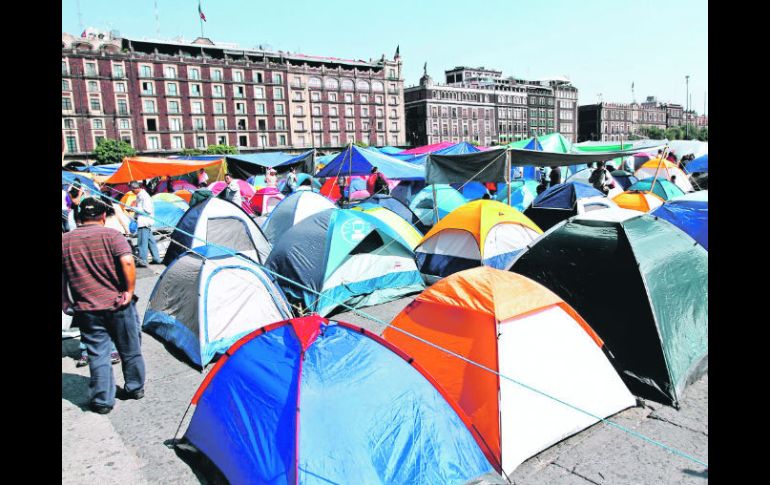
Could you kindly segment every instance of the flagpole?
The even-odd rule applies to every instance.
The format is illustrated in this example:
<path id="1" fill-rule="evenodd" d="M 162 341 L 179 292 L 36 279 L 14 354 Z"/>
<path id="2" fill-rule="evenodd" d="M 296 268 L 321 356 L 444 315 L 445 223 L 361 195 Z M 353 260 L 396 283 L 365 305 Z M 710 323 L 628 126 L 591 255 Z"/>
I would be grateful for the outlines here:
<path id="1" fill-rule="evenodd" d="M 201 0 L 199 0 L 199 20 L 201 33 L 201 37 L 204 37 L 203 22 L 203 16 L 200 14 L 202 13 Z"/>

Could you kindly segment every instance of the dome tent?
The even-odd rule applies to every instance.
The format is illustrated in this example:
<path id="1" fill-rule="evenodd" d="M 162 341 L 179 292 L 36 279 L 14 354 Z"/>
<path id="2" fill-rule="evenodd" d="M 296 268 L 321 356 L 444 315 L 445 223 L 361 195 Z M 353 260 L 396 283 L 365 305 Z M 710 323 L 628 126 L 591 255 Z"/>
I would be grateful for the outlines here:
<path id="1" fill-rule="evenodd" d="M 542 234 L 542 230 L 528 218 L 513 208 L 498 201 L 486 200 L 477 200 L 468 203 L 454 210 L 441 220 L 424 236 L 415 250 L 415 260 L 420 271 L 427 283 L 433 283 L 439 279 L 462 270 L 481 265 L 502 269 L 506 268 L 517 252 L 524 248 Z"/>
<path id="2" fill-rule="evenodd" d="M 363 211 L 342 209 L 328 209 L 306 218 L 286 231 L 276 243 L 265 264 L 271 270 L 310 289 L 306 290 L 284 280 L 278 281 L 291 303 L 301 304 L 309 310 L 325 316 L 336 309 L 341 303 L 361 307 L 387 302 L 422 290 L 424 286 L 414 261 L 414 254 L 409 245 L 397 232 L 377 218 Z"/>
<path id="3" fill-rule="evenodd" d="M 668 200 L 661 206 L 651 212 L 652 215 L 666 220 L 685 232 L 693 238 L 708 251 L 708 191 L 698 191 Z"/>
<path id="4" fill-rule="evenodd" d="M 382 207 L 388 209 L 401 217 L 410 225 L 419 231 L 424 232 L 426 228 L 420 221 L 417 215 L 405 204 L 398 199 L 388 195 L 375 195 L 364 199 L 354 205 L 366 210 L 376 207 Z"/>
<path id="5" fill-rule="evenodd" d="M 409 204 L 409 208 L 418 216 L 419 220 L 424 226 L 429 227 L 438 222 L 435 217 L 434 210 L 434 198 L 432 185 L 428 185 L 422 189 L 414 196 Z M 436 206 L 438 210 L 438 220 L 444 217 L 453 210 L 467 202 L 465 198 L 460 192 L 448 185 L 442 184 L 436 184 L 435 188 L 436 192 Z"/>
<path id="6" fill-rule="evenodd" d="M 664 200 L 662 198 L 651 192 L 626 191 L 613 198 L 612 200 L 619 208 L 634 210 L 640 212 L 647 212 L 663 204 Z"/>
<path id="7" fill-rule="evenodd" d="M 628 187 L 627 191 L 632 192 L 636 191 L 641 192 L 649 192 L 653 193 L 665 201 L 685 194 L 676 184 L 662 178 L 657 178 L 653 187 L 653 178 L 645 178 L 647 179 L 640 180 Z"/>
<path id="8" fill-rule="evenodd" d="M 169 265 L 159 278 L 151 294 L 142 325 L 143 330 L 164 342 L 180 350 L 198 367 L 205 367 L 217 354 L 221 354 L 234 342 L 247 333 L 259 327 L 291 316 L 291 311 L 282 292 L 269 275 L 256 264 L 245 257 L 237 257 L 214 246 L 203 246 L 182 254 Z"/>
<path id="9" fill-rule="evenodd" d="M 425 368 L 469 416 L 471 423 L 491 449 L 497 469 L 508 474 L 527 458 L 598 421 L 508 380 L 504 376 L 515 379 L 530 387 L 604 418 L 636 403 L 603 353 L 601 340 L 571 307 L 548 289 L 525 277 L 505 271 L 482 267 L 456 273 L 441 280 L 421 294 L 397 316 L 383 334 L 384 339 L 393 343 L 422 364 Z M 475 362 L 478 366 L 422 342 L 420 338 Z M 499 373 L 494 374 L 480 365 Z"/>
<path id="10" fill-rule="evenodd" d="M 231 483 L 273 483 L 278 484 L 335 483 L 424 483 L 461 484 L 493 470 L 464 414 L 420 366 L 419 362 L 378 337 L 358 327 L 313 316 L 274 323 L 244 337 L 233 345 L 207 376 L 192 399 L 195 410 L 183 440 L 183 446 L 191 446 L 205 454 Z"/>
<path id="11" fill-rule="evenodd" d="M 260 263 L 264 262 L 270 251 L 270 245 L 261 230 L 245 211 L 234 204 L 225 200 L 216 198 L 208 198 L 190 207 L 180 220 L 171 236 L 171 241 L 163 261 L 167 265 L 186 250 L 207 244 L 226 247 L 234 252 L 239 252 Z"/>
<path id="12" fill-rule="evenodd" d="M 563 220 L 586 211 L 610 207 L 615 207 L 612 203 L 607 201 L 603 193 L 589 185 L 579 182 L 568 182 L 550 187 L 540 194 L 523 213 L 538 225 L 541 229 L 546 230 Z M 591 198 L 588 207 L 581 200 Z"/>
<path id="13" fill-rule="evenodd" d="M 280 202 L 272 211 L 262 227 L 264 233 L 268 240 L 274 243 L 290 228 L 306 218 L 324 210 L 337 208 L 328 198 L 313 192 L 307 191 L 299 191 L 291 194 Z"/>
<path id="14" fill-rule="evenodd" d="M 704 373 L 708 365 L 708 252 L 686 234 L 665 220 L 626 209 L 613 209 L 576 216 L 551 229 L 514 260 L 511 270 L 533 279 L 562 297 L 582 315 L 603 340 L 612 357 L 613 364 L 632 393 L 643 398 L 677 406 L 684 387 Z"/>
<path id="15" fill-rule="evenodd" d="M 657 176 L 671 181 L 672 177 L 676 177 L 674 183 L 685 193 L 694 190 L 686 174 L 681 170 L 677 164 L 666 160 L 662 160 L 659 158 L 655 158 L 644 163 L 640 168 L 635 171 L 634 175 L 640 180 Z"/>

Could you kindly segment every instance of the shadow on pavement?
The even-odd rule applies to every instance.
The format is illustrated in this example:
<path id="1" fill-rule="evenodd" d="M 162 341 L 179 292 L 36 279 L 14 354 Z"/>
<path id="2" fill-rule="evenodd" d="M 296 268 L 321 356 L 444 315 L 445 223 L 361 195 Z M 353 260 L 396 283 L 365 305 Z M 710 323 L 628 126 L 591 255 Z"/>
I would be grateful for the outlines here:
<path id="1" fill-rule="evenodd" d="M 80 351 L 79 349 L 80 339 L 71 338 L 70 339 L 62 340 L 62 358 L 68 357 L 74 359 L 78 359 L 80 356 Z"/>
<path id="2" fill-rule="evenodd" d="M 87 410 L 89 402 L 89 378 L 81 375 L 65 373 L 62 373 L 62 398 L 77 406 L 82 410 Z"/>
<path id="3" fill-rule="evenodd" d="M 691 476 L 703 478 L 707 480 L 708 478 L 708 468 L 705 468 L 707 469 L 701 471 L 697 471 L 689 469 L 684 469 L 681 471 L 686 474 Z"/>
<path id="4" fill-rule="evenodd" d="M 173 449 L 178 457 L 187 465 L 200 481 L 201 484 L 208 485 L 230 485 L 227 479 L 211 460 L 198 450 L 186 440 L 183 438 L 175 442 L 173 439 L 165 440 L 164 445 Z"/>

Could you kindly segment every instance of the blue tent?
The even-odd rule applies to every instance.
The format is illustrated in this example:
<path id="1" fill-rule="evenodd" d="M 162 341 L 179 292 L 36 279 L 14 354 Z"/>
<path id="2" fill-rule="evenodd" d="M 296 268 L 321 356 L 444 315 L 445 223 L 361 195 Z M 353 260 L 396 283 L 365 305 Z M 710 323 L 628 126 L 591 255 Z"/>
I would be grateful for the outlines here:
<path id="1" fill-rule="evenodd" d="M 629 191 L 634 191 L 649 192 L 651 188 L 653 193 L 661 198 L 665 201 L 677 197 L 684 195 L 684 191 L 675 184 L 664 178 L 660 177 L 656 179 L 653 177 L 649 177 L 638 181 L 629 186 L 626 190 Z M 655 181 L 655 185 L 653 187 L 653 181 Z"/>
<path id="2" fill-rule="evenodd" d="M 254 164 L 264 167 L 276 167 L 293 164 L 302 160 L 311 154 L 313 150 L 309 150 L 298 155 L 281 152 L 270 152 L 247 154 L 227 155 L 225 159 L 229 162 L 232 160 Z"/>
<path id="3" fill-rule="evenodd" d="M 387 302 L 421 290 L 425 288 L 414 261 L 414 254 L 409 244 L 400 234 L 378 218 L 359 210 L 327 209 L 304 219 L 289 229 L 277 240 L 265 263 L 269 269 L 314 291 L 310 291 L 283 280 L 278 282 L 292 303 L 299 303 L 309 310 L 326 316 L 342 303 L 358 307 L 367 306 Z"/>
<path id="4" fill-rule="evenodd" d="M 85 171 L 93 174 L 105 176 L 109 176 L 115 173 L 122 163 L 114 163 L 116 164 L 94 165 L 88 166 Z"/>
<path id="5" fill-rule="evenodd" d="M 399 200 L 391 196 L 378 194 L 362 200 L 354 205 L 364 210 L 376 207 L 383 207 L 390 210 L 402 218 L 411 225 L 417 228 L 419 232 L 424 232 L 424 227 L 420 222 L 416 214 L 405 204 Z"/>
<path id="6" fill-rule="evenodd" d="M 92 196 L 101 193 L 93 181 L 86 177 L 75 173 L 62 170 L 62 188 L 67 189 L 69 185 L 79 182 L 82 187 L 84 187 L 86 197 L 87 196 Z"/>
<path id="7" fill-rule="evenodd" d="M 463 411 L 438 388 L 417 362 L 385 341 L 358 327 L 313 316 L 279 322 L 247 335 L 224 356 L 226 363 L 213 369 L 191 400 L 195 408 L 185 439 L 210 459 L 230 483 L 298 484 L 387 483 L 410 484 L 462 484 L 494 470 L 485 456 L 478 433 L 465 424 Z"/>
<path id="8" fill-rule="evenodd" d="M 327 198 L 315 192 L 307 191 L 298 191 L 291 194 L 279 202 L 277 206 L 271 211 L 261 228 L 267 239 L 273 244 L 287 231 L 302 220 L 312 215 L 327 209 L 333 209 L 337 207 Z"/>
<path id="9" fill-rule="evenodd" d="M 473 145 L 467 142 L 463 141 L 451 146 L 442 149 L 437 151 L 433 152 L 434 155 L 457 155 L 462 154 L 475 153 L 481 151 L 480 149 Z"/>
<path id="10" fill-rule="evenodd" d="M 409 207 L 418 217 L 421 222 L 426 226 L 431 226 L 438 222 L 435 217 L 434 210 L 434 198 L 432 186 L 428 185 L 418 192 L 410 202 Z M 438 210 L 438 216 L 439 220 L 444 217 L 453 210 L 463 205 L 468 202 L 460 192 L 448 185 L 444 184 L 436 184 L 436 206 Z"/>
<path id="11" fill-rule="evenodd" d="M 320 166 L 321 165 L 325 165 L 327 164 L 335 158 L 339 153 L 338 151 L 337 153 L 333 153 L 328 155 L 318 156 L 316 156 L 316 164 Z"/>
<path id="12" fill-rule="evenodd" d="M 685 169 L 689 173 L 694 173 L 698 172 L 702 173 L 704 172 L 708 172 L 708 155 L 706 154 L 693 160 L 686 164 Z"/>
<path id="13" fill-rule="evenodd" d="M 462 195 L 469 201 L 473 200 L 482 199 L 485 195 L 489 195 L 489 192 L 487 188 L 483 183 L 476 181 L 471 181 L 464 184 L 452 184 L 452 186 L 458 190 L 461 190 Z"/>
<path id="14" fill-rule="evenodd" d="M 708 250 L 708 191 L 698 191 L 678 197 L 669 200 L 655 210 L 651 212 L 652 215 L 667 220 L 689 235 Z"/>
<path id="15" fill-rule="evenodd" d="M 165 229 L 171 229 L 175 228 L 181 218 L 190 207 L 185 200 L 180 197 L 165 193 L 160 193 L 152 197 L 156 220 L 152 230 Z"/>
<path id="16" fill-rule="evenodd" d="M 580 182 L 572 181 L 553 186 L 538 195 L 524 214 L 537 224 L 544 232 L 563 220 L 578 214 L 579 210 L 577 201 L 584 198 L 597 197 L 606 199 L 602 192 L 589 185 Z"/>
<path id="17" fill-rule="evenodd" d="M 377 166 L 380 172 L 384 174 L 388 179 L 403 180 L 422 180 L 425 176 L 424 168 L 387 155 L 351 145 L 338 155 L 316 174 L 317 177 L 336 177 L 340 175 L 370 175 L 372 167 Z"/>
<path id="18" fill-rule="evenodd" d="M 402 151 L 403 151 L 403 149 L 390 146 L 387 146 L 383 147 L 377 148 L 377 150 L 388 155 L 391 155 L 396 154 Z"/>
<path id="19" fill-rule="evenodd" d="M 532 203 L 537 196 L 537 189 L 538 183 L 530 180 L 516 180 L 511 182 L 511 206 L 521 212 L 525 211 Z M 499 183 L 498 190 L 495 199 L 503 203 L 507 203 L 507 185 L 504 183 Z"/>

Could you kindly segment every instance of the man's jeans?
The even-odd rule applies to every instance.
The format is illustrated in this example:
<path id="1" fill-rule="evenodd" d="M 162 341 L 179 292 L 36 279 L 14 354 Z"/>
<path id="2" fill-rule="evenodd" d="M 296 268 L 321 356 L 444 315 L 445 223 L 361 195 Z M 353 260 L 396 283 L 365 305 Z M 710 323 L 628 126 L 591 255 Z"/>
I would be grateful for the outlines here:
<path id="1" fill-rule="evenodd" d="M 157 245 L 151 229 L 150 227 L 141 227 L 137 229 L 139 257 L 142 263 L 150 263 L 147 259 L 148 246 L 154 262 L 158 262 L 161 261 L 158 251 Z"/>
<path id="2" fill-rule="evenodd" d="M 113 341 L 120 356 L 126 391 L 131 392 L 143 389 L 145 380 L 145 366 L 141 351 L 141 329 L 134 302 L 125 307 L 114 311 L 109 310 L 89 312 L 80 312 L 76 314 L 81 332 L 81 340 L 86 346 L 89 358 L 90 380 L 90 404 L 97 406 L 113 407 L 115 400 L 115 380 L 110 359 L 111 343 Z"/>

